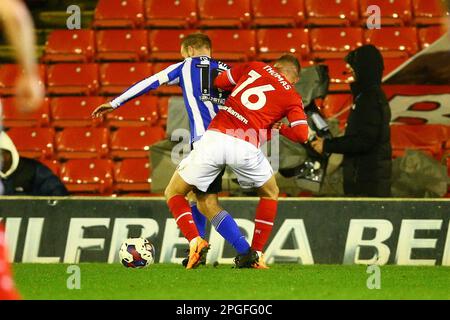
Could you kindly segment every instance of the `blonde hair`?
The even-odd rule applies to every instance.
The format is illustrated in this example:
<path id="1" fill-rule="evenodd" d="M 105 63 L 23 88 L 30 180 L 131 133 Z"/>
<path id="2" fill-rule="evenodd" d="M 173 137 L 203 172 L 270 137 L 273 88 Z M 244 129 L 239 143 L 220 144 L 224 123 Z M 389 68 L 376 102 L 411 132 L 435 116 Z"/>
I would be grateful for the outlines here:
<path id="1" fill-rule="evenodd" d="M 190 46 L 196 49 L 206 48 L 209 49 L 212 47 L 210 38 L 206 35 L 201 33 L 192 33 L 183 38 L 181 42 L 181 47 L 186 48 Z"/>

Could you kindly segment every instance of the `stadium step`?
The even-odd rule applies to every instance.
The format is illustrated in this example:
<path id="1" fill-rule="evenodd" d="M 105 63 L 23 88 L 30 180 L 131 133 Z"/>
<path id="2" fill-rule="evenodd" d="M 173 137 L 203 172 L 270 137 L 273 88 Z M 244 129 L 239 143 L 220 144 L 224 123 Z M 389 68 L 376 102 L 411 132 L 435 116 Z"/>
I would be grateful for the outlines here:
<path id="1" fill-rule="evenodd" d="M 64 11 L 43 11 L 38 14 L 36 23 L 39 27 L 44 28 L 62 29 L 66 29 L 66 22 L 69 15 Z M 94 11 L 89 11 L 81 10 L 81 28 L 89 28 L 93 19 L 94 15 Z"/>
<path id="2" fill-rule="evenodd" d="M 0 64 L 9 63 L 15 63 L 16 61 L 15 57 L 15 53 L 11 46 L 9 45 L 0 45 Z M 45 47 L 41 45 L 42 46 L 36 46 L 36 53 L 37 57 L 41 57 L 44 52 Z"/>

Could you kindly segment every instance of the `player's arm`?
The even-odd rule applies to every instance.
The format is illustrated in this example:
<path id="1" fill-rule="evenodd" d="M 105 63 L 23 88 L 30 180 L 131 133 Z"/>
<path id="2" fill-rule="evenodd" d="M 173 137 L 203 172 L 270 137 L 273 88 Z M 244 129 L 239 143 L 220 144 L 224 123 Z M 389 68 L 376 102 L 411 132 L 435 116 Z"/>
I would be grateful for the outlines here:
<path id="1" fill-rule="evenodd" d="M 232 91 L 232 90 L 239 81 L 240 78 L 244 75 L 248 67 L 248 64 L 242 64 L 227 70 L 223 72 L 216 78 L 214 82 L 214 86 L 224 91 Z"/>
<path id="2" fill-rule="evenodd" d="M 20 0 L 0 0 L 0 19 L 5 29 L 8 40 L 14 48 L 16 55 L 16 59 L 23 69 L 23 74 L 18 81 L 16 91 L 16 96 L 18 104 L 23 111 L 32 111 L 39 107 L 42 101 L 44 94 L 43 89 L 39 82 L 38 68 L 36 63 L 35 48 L 35 40 L 33 23 L 29 13 L 25 5 Z"/>
<path id="3" fill-rule="evenodd" d="M 149 77 L 135 84 L 129 88 L 120 95 L 111 101 L 101 105 L 94 110 L 91 117 L 98 118 L 103 116 L 103 115 L 111 112 L 118 108 L 125 103 L 150 91 L 156 89 L 162 85 L 167 84 L 174 84 L 178 83 L 182 67 L 184 62 L 180 62 L 172 65 L 156 74 Z"/>
<path id="4" fill-rule="evenodd" d="M 279 130 L 280 134 L 286 137 L 292 141 L 299 143 L 305 143 L 308 139 L 308 135 L 309 131 L 306 116 L 301 105 L 297 105 L 290 108 L 290 109 L 287 115 L 289 121 L 289 125 L 283 124 L 277 124 L 280 128 Z"/>
<path id="5" fill-rule="evenodd" d="M 359 125 L 356 133 L 351 135 L 345 135 L 341 137 L 337 137 L 332 139 L 324 139 L 323 150 L 328 153 L 337 153 L 342 154 L 361 153 L 368 152 L 374 145 L 379 137 L 382 119 L 380 110 L 375 103 L 359 104 L 353 112 L 354 112 L 353 116 L 355 120 Z"/>

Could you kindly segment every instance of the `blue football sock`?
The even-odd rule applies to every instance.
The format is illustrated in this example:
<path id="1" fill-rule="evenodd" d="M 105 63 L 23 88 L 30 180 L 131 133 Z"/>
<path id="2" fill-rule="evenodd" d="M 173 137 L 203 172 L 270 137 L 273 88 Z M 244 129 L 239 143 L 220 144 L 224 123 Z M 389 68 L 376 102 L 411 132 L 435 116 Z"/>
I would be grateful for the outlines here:
<path id="1" fill-rule="evenodd" d="M 211 221 L 211 222 L 219 234 L 221 234 L 223 238 L 233 246 L 239 254 L 245 254 L 249 251 L 250 247 L 244 236 L 241 232 L 235 220 L 231 217 L 227 211 L 223 210 L 216 215 Z"/>
<path id="2" fill-rule="evenodd" d="M 192 214 L 194 222 L 198 230 L 199 234 L 201 238 L 205 238 L 206 232 L 207 219 L 198 209 L 196 203 L 192 203 L 191 206 Z"/>

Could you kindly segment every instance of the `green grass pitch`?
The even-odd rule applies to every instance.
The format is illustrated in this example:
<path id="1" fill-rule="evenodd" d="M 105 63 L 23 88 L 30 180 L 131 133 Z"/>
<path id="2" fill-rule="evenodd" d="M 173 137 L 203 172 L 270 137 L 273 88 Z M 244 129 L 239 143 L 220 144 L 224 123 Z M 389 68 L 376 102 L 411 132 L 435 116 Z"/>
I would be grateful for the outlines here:
<path id="1" fill-rule="evenodd" d="M 81 289 L 67 290 L 68 265 L 60 264 L 13 264 L 16 284 L 24 299 L 183 299 L 195 300 L 220 299 L 261 299 L 265 300 L 290 299 L 450 299 L 450 267 L 415 267 L 381 266 L 381 289 L 368 289 L 366 284 L 369 276 L 365 266 L 319 265 L 308 266 L 289 264 L 280 264 L 272 266 L 270 270 L 232 269 L 230 265 L 210 266 L 203 266 L 195 270 L 185 270 L 181 265 L 169 264 L 156 264 L 144 269 L 127 269 L 118 264 L 79 263 Z"/>

